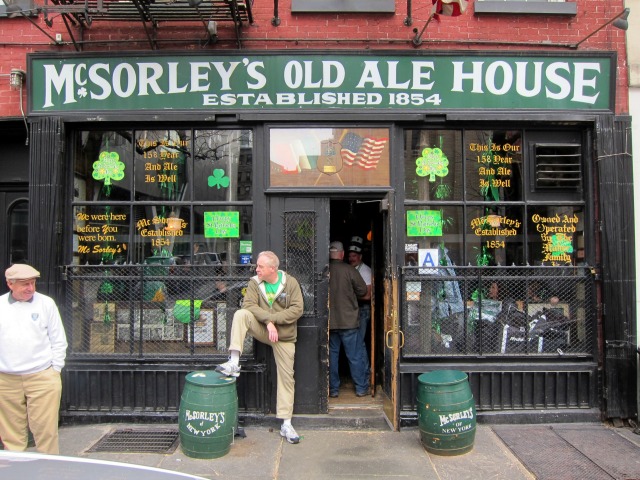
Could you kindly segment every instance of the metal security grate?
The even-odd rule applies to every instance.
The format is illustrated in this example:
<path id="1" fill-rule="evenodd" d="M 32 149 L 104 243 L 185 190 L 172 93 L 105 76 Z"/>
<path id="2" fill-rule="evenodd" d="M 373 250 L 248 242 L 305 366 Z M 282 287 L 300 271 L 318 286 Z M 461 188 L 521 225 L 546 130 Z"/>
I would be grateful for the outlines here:
<path id="1" fill-rule="evenodd" d="M 138 430 L 128 429 L 117 429 L 105 435 L 88 450 L 88 452 L 133 452 L 144 453 L 172 453 L 177 448 L 179 431 L 172 429 Z"/>
<path id="2" fill-rule="evenodd" d="M 403 267 L 402 326 L 405 337 L 405 344 L 402 351 L 403 358 L 419 358 L 444 355 L 550 356 L 555 358 L 566 355 L 591 355 L 596 326 L 594 277 L 588 267 L 476 267 L 438 266 L 427 269 L 418 267 Z"/>
<path id="3" fill-rule="evenodd" d="M 285 241 L 284 269 L 299 281 L 304 299 L 304 315 L 312 315 L 317 312 L 316 297 L 315 293 L 317 278 L 315 274 L 316 234 L 317 229 L 314 211 L 308 212 L 286 212 L 284 217 L 285 225 L 284 237 Z"/>

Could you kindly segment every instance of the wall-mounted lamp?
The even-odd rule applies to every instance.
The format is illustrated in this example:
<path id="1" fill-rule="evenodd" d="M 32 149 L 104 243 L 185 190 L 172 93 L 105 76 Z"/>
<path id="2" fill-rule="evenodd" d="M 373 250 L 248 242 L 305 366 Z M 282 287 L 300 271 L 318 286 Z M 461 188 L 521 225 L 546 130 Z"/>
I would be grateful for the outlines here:
<path id="1" fill-rule="evenodd" d="M 22 87 L 24 83 L 26 77 L 26 73 L 24 70 L 17 68 L 12 68 L 9 74 L 4 73 L 0 75 L 1 76 L 8 76 L 11 89 L 19 91 L 19 104 L 21 113 L 24 121 L 25 127 L 27 134 L 25 145 L 29 145 L 29 133 L 28 126 L 26 118 L 23 107 L 23 91 Z"/>
<path id="2" fill-rule="evenodd" d="M 613 26 L 624 31 L 628 30 L 628 17 L 630 13 L 630 8 L 625 8 L 622 14 L 612 22 Z"/>
<path id="3" fill-rule="evenodd" d="M 630 13 L 630 8 L 625 8 L 624 10 L 612 18 L 592 32 L 585 37 L 581 40 L 570 47 L 574 48 L 578 48 L 578 46 L 610 24 L 611 24 L 615 27 L 624 31 L 628 30 L 628 17 Z"/>
<path id="4" fill-rule="evenodd" d="M 23 85 L 26 74 L 25 70 L 17 69 L 12 69 L 9 76 L 9 83 L 11 88 L 15 90 L 21 89 Z"/>

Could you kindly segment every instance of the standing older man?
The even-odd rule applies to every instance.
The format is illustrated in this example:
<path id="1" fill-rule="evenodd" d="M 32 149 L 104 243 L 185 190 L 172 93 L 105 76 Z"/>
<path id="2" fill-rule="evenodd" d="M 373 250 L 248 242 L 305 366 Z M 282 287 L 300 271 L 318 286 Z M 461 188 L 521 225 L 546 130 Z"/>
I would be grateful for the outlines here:
<path id="1" fill-rule="evenodd" d="M 364 296 L 367 292 L 366 284 L 356 269 L 343 261 L 344 257 L 343 243 L 334 240 L 330 245 L 329 312 L 330 336 L 330 397 L 338 397 L 340 384 L 339 365 L 340 346 L 343 346 L 350 368 L 351 375 L 357 396 L 366 396 L 369 392 L 369 380 L 366 366 L 363 361 L 367 354 L 361 350 L 364 345 L 359 336 L 359 320 L 358 297 Z"/>
<path id="2" fill-rule="evenodd" d="M 370 362 L 367 354 L 366 341 L 366 334 L 371 321 L 371 307 L 372 285 L 372 272 L 370 267 L 363 262 L 362 258 L 363 242 L 362 237 L 354 236 L 351 240 L 348 255 L 348 261 L 361 275 L 367 286 L 367 292 L 363 297 L 358 297 L 359 311 L 359 336 L 362 343 L 363 362 L 366 364 L 367 375 L 370 375 Z"/>
<path id="3" fill-rule="evenodd" d="M 6 450 L 24 451 L 27 447 L 29 428 L 33 434 L 37 450 L 42 453 L 59 454 L 58 433 L 59 411 L 62 387 L 60 373 L 65 363 L 67 344 L 65 332 L 58 309 L 53 299 L 36 292 L 36 280 L 41 274 L 27 264 L 15 264 L 6 270 L 5 276 L 10 292 L 0 296 L 0 436 Z"/>
<path id="4" fill-rule="evenodd" d="M 295 345 L 297 337 L 297 321 L 303 314 L 303 298 L 299 284 L 295 278 L 278 269 L 280 260 L 273 252 L 265 251 L 258 255 L 256 263 L 256 275 L 249 280 L 242 309 L 236 311 L 233 318 L 229 348 L 230 356 L 229 361 L 216 367 L 216 371 L 228 376 L 238 377 L 240 373 L 239 361 L 246 335 L 249 332 L 255 339 L 272 347 L 277 369 L 277 394 L 276 417 L 283 420 L 280 433 L 289 443 L 295 444 L 299 443 L 299 437 L 291 423 L 293 411 L 295 389 L 294 370 Z"/>

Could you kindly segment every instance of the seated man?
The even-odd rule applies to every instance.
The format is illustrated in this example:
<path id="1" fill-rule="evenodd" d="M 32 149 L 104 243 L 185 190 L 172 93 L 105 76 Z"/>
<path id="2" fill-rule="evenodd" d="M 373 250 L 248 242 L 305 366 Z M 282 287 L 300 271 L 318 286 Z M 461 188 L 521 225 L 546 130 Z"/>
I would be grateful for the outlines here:
<path id="1" fill-rule="evenodd" d="M 283 420 L 280 433 L 289 443 L 298 444 L 299 437 L 291 424 L 295 391 L 294 368 L 295 346 L 297 335 L 297 322 L 303 312 L 303 298 L 299 284 L 295 278 L 278 269 L 280 260 L 273 252 L 265 251 L 258 255 L 256 265 L 257 275 L 249 280 L 242 308 L 236 311 L 233 318 L 229 348 L 230 356 L 229 361 L 216 367 L 216 371 L 228 376 L 238 377 L 240 373 L 239 361 L 246 335 L 249 332 L 255 339 L 272 347 L 277 369 L 277 396 L 276 417 Z"/>

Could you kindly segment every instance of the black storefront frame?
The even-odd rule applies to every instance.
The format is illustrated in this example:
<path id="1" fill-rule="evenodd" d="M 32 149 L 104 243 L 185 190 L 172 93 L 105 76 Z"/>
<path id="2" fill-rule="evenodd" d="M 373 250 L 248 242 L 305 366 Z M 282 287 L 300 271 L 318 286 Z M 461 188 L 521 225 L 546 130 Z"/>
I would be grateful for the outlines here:
<path id="1" fill-rule="evenodd" d="M 272 112 L 249 110 L 188 111 L 168 110 L 127 112 L 119 111 L 93 111 L 62 114 L 33 111 L 32 95 L 28 95 L 31 126 L 30 150 L 30 200 L 33 210 L 29 220 L 30 241 L 29 258 L 40 267 L 42 278 L 39 284 L 41 290 L 61 300 L 64 296 L 61 249 L 64 242 L 64 182 L 66 165 L 63 160 L 66 144 L 65 130 L 83 122 L 133 122 L 156 123 L 169 117 L 172 121 L 197 123 L 214 122 L 243 125 L 274 121 L 336 122 L 337 111 L 286 111 Z M 576 111 L 475 110 L 455 109 L 448 110 L 376 112 L 377 121 L 388 121 L 400 126 L 409 124 L 432 125 L 459 125 L 466 122 L 486 122 L 488 117 L 495 123 L 520 122 L 530 125 L 581 125 L 593 128 L 593 136 L 587 143 L 597 145 L 594 157 L 600 159 L 609 156 L 620 161 L 621 141 L 629 122 L 616 118 L 612 112 L 616 96 L 616 56 L 614 52 L 577 52 L 566 57 L 608 56 L 612 59 L 609 77 L 612 81 L 608 94 L 610 110 Z M 631 352 L 631 343 L 624 334 L 629 314 L 635 319 L 635 276 L 631 261 L 624 272 L 612 271 L 608 263 L 595 266 L 599 282 L 603 281 L 604 298 L 611 307 L 604 318 L 612 348 L 622 346 L 625 365 L 635 364 L 635 351 Z M 611 259 L 621 249 L 632 243 L 633 233 L 621 233 L 611 238 L 604 238 L 603 249 Z M 594 179 L 595 203 L 614 206 L 620 201 L 609 193 L 603 194 L 602 180 Z M 340 110 L 340 121 L 367 122 L 371 117 L 371 111 Z M 630 225 L 626 213 L 614 209 L 615 221 L 622 225 Z M 448 55 L 467 55 L 486 56 L 489 52 L 447 52 Z M 29 60 L 39 57 L 66 59 L 67 55 L 34 54 Z M 623 177 L 631 178 L 631 167 L 624 164 Z M 395 239 L 395 249 L 399 256 L 402 246 L 399 239 Z M 149 412 L 148 417 L 162 418 L 163 412 Z M 612 169 L 600 162 L 600 169 L 603 174 Z M 411 368 L 400 365 L 400 372 L 410 374 Z M 381 53 L 361 51 L 361 55 L 367 57 Z M 79 414 L 90 419 L 92 415 L 86 411 Z M 599 302 L 598 315 L 603 315 L 604 310 Z M 113 412 L 105 411 L 97 415 L 111 416 Z M 99 371 L 99 365 L 85 366 Z M 618 375 L 614 367 L 608 375 Z M 596 403 L 600 403 L 603 395 L 597 395 Z M 148 52 L 144 52 L 145 57 L 154 57 Z M 158 364 L 147 370 L 157 369 Z M 406 384 L 408 379 L 398 380 Z M 396 146 L 395 154 L 401 153 Z M 312 52 L 322 55 L 327 52 Z M 28 85 L 34 83 L 30 77 Z M 114 56 L 107 53 L 102 57 Z"/>
<path id="2" fill-rule="evenodd" d="M 32 139 L 41 143 L 39 145 L 45 145 L 40 142 L 43 134 L 46 137 L 53 138 L 52 144 L 57 144 L 60 140 L 58 135 L 66 126 L 62 123 L 56 123 L 56 119 L 42 119 L 45 123 L 40 130 L 35 130 L 39 132 L 38 134 L 34 133 Z M 408 379 L 410 377 L 404 378 L 404 374 L 411 375 L 415 375 L 416 372 L 411 372 L 416 368 L 409 366 L 402 366 L 401 364 L 400 369 L 403 375 L 403 379 L 401 379 L 402 385 L 413 385 L 416 383 Z M 83 365 L 85 366 L 80 368 L 83 370 L 89 370 L 93 368 L 99 371 L 104 371 L 106 365 Z M 103 418 L 107 417 L 109 418 L 113 418 L 113 412 L 103 414 L 99 417 Z M 81 415 L 83 414 L 79 412 L 73 413 L 69 412 L 71 418 L 79 414 Z M 46 262 L 50 264 L 50 268 L 57 270 L 57 267 L 52 263 Z M 456 363 L 458 364 L 453 364 L 458 368 L 463 368 L 464 365 Z M 150 370 L 152 371 L 157 371 L 158 366 L 157 365 Z M 58 281 L 53 281 L 54 284 L 61 285 Z M 542 365 L 534 368 L 537 370 L 541 367 L 545 368 Z M 43 221 L 40 215 L 35 217 L 40 217 L 38 221 Z M 587 125 L 589 124 L 588 120 L 583 124 Z M 53 151 L 59 151 L 57 146 Z M 591 373 L 588 375 L 592 375 L 594 371 L 590 369 Z M 52 219 L 59 218 L 54 216 L 50 218 Z M 58 231 L 57 226 L 53 231 Z M 354 118 L 359 118 L 358 116 L 354 115 Z M 57 278 L 57 274 L 53 276 Z M 316 122 L 318 117 L 315 117 Z M 522 121 L 526 121 L 524 118 Z M 62 288 L 59 289 L 62 291 Z M 581 119 L 584 121 L 585 119 Z"/>

